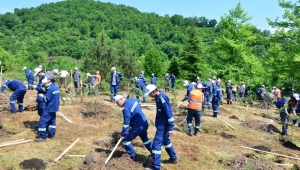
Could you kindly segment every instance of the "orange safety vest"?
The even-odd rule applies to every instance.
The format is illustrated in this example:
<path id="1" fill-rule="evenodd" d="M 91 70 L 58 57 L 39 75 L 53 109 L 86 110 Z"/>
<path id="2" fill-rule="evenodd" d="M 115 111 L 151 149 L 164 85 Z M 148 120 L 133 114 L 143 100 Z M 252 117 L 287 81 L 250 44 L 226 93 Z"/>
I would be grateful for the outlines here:
<path id="1" fill-rule="evenodd" d="M 276 93 L 275 96 L 277 99 L 281 98 L 281 91 L 278 89 L 276 89 Z"/>
<path id="2" fill-rule="evenodd" d="M 96 75 L 96 84 L 99 84 L 101 81 L 101 76 L 100 75 Z"/>
<path id="3" fill-rule="evenodd" d="M 190 93 L 189 99 L 189 103 L 188 108 L 195 110 L 202 110 L 202 104 L 204 96 L 204 95 L 200 90 L 196 89 L 194 91 L 193 89 Z"/>

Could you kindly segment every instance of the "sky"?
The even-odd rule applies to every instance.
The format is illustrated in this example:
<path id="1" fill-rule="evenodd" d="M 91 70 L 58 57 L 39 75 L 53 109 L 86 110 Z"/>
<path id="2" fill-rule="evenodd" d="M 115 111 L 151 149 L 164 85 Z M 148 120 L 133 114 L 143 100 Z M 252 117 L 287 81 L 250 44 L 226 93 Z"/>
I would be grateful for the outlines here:
<path id="1" fill-rule="evenodd" d="M 229 13 L 229 10 L 235 8 L 238 3 L 240 2 L 242 6 L 248 14 L 248 16 L 253 18 L 249 22 L 256 26 L 258 28 L 263 30 L 265 29 L 273 31 L 272 29 L 268 24 L 266 19 L 267 17 L 274 21 L 278 16 L 281 20 L 284 10 L 279 6 L 277 0 L 101 0 L 101 2 L 109 2 L 115 4 L 122 4 L 133 7 L 137 9 L 142 12 L 153 12 L 163 16 L 167 13 L 170 17 L 175 14 L 179 14 L 185 17 L 199 17 L 203 16 L 209 19 L 215 19 L 220 22 L 220 16 Z M 3 14 L 7 12 L 13 12 L 14 8 L 25 8 L 36 7 L 42 4 L 60 1 L 58 0 L 0 0 L 0 14 Z M 289 1 L 295 2 L 298 0 L 286 0 Z"/>

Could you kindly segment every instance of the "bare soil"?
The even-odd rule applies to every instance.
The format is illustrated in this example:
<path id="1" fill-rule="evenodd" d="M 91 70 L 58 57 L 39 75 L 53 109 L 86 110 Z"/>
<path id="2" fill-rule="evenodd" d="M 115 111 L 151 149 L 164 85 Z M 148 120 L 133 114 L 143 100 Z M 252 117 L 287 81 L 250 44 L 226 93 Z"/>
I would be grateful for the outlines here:
<path id="1" fill-rule="evenodd" d="M 279 129 L 272 124 L 267 124 L 264 122 L 254 120 L 250 120 L 252 121 L 249 121 L 241 123 L 242 126 L 252 129 L 259 130 L 265 132 L 272 133 L 270 134 L 277 133 L 281 133 Z"/>
<path id="2" fill-rule="evenodd" d="M 20 167 L 24 169 L 35 170 L 41 170 L 46 169 L 46 165 L 43 160 L 36 158 L 31 158 L 33 159 L 25 160 L 24 161 L 20 163 Z"/>

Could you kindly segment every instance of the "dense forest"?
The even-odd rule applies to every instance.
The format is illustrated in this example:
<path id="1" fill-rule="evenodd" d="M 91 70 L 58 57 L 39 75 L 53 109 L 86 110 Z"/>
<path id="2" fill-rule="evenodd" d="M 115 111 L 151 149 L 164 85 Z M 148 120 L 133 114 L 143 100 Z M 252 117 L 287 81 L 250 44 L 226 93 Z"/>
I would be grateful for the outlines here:
<path id="1" fill-rule="evenodd" d="M 94 72 L 98 69 L 107 81 L 109 77 L 110 68 L 114 66 L 127 77 L 138 75 L 138 71 L 145 70 L 145 75 L 150 76 L 152 72 L 161 78 L 166 72 L 175 74 L 178 78 L 192 80 L 198 75 L 204 80 L 215 75 L 226 81 L 230 79 L 235 85 L 243 81 L 252 88 L 265 83 L 268 87 L 274 86 L 300 89 L 298 81 L 300 75 L 297 71 L 300 61 L 298 41 L 300 37 L 299 31 L 300 19 L 299 9 L 300 2 L 294 3 L 278 0 L 278 5 L 285 9 L 283 16 L 284 21 L 277 20 L 273 21 L 269 19 L 269 24 L 278 30 L 272 34 L 267 30 L 260 30 L 251 24 L 251 16 L 247 16 L 247 12 L 240 3 L 231 9 L 228 9 L 228 13 L 216 19 L 209 19 L 204 16 L 186 18 L 180 15 L 163 16 L 153 13 L 143 13 L 132 7 L 91 0 L 66 0 L 60 2 L 45 4 L 32 8 L 14 9 L 14 13 L 6 13 L 0 16 L 0 59 L 2 63 L 4 73 L 8 75 L 18 75 L 24 65 L 32 69 L 41 64 L 49 70 L 54 68 L 71 70 L 76 66 L 83 72 Z"/>

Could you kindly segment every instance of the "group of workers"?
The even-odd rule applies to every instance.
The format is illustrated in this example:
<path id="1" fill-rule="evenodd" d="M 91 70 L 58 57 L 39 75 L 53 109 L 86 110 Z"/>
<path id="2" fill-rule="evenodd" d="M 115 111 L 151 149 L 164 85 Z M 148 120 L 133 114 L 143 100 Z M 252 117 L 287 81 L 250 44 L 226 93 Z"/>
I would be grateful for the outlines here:
<path id="1" fill-rule="evenodd" d="M 141 103 L 137 92 L 136 99 L 131 98 L 127 99 L 122 95 L 117 95 L 120 83 L 123 78 L 122 74 L 116 71 L 116 67 L 111 67 L 111 74 L 110 89 L 111 93 L 110 97 L 112 101 L 122 108 L 123 116 L 123 125 L 121 135 L 125 149 L 132 159 L 136 161 L 136 153 L 131 143 L 132 140 L 139 136 L 152 156 L 153 160 L 152 167 L 145 169 L 150 170 L 152 169 L 157 170 L 161 168 L 161 148 L 163 144 L 169 156 L 169 163 L 177 163 L 178 159 L 174 148 L 169 137 L 173 134 L 174 128 L 174 117 L 172 111 L 172 106 L 168 97 L 166 94 L 158 90 L 156 83 L 158 79 L 152 73 L 149 86 L 142 71 L 139 76 L 134 78 L 134 84 L 143 94 L 143 102 L 146 102 L 147 95 L 155 99 L 156 105 L 156 116 L 155 121 L 156 131 L 155 136 L 152 142 L 148 137 L 148 121 L 141 108 Z M 54 138 L 56 130 L 56 112 L 58 111 L 60 103 L 60 91 L 59 87 L 55 85 L 56 77 L 59 73 L 57 69 L 45 73 L 40 65 L 35 69 L 33 74 L 27 67 L 22 68 L 25 72 L 28 83 L 28 90 L 37 90 L 36 103 L 37 101 L 38 114 L 40 118 L 38 126 L 39 136 L 35 141 L 38 142 L 44 141 L 48 138 Z M 218 109 L 219 103 L 223 103 L 222 96 L 222 89 L 220 88 L 221 80 L 216 78 L 210 79 L 203 83 L 198 76 L 194 82 L 184 81 L 182 85 L 187 87 L 187 92 L 181 102 L 188 100 L 188 113 L 186 118 L 188 129 L 188 135 L 199 135 L 201 118 L 206 104 L 208 108 L 213 110 L 213 117 L 218 117 Z M 288 124 L 288 120 L 291 114 L 300 113 L 300 108 L 299 95 L 291 92 L 290 99 L 285 99 L 283 96 L 284 87 L 281 91 L 274 86 L 272 93 L 276 96 L 277 100 L 276 105 L 280 111 L 281 120 L 283 124 L 282 129 L 282 135 L 287 135 Z M 17 100 L 19 105 L 19 112 L 24 111 L 23 102 L 24 96 L 27 90 L 25 85 L 21 82 L 17 80 L 7 80 L 1 88 L 1 95 L 4 96 L 4 92 L 7 86 L 14 92 L 10 98 L 11 113 L 16 113 L 15 100 Z M 236 100 L 237 92 L 237 88 L 239 88 L 241 97 L 246 97 L 251 89 L 246 87 L 243 81 L 240 86 L 236 85 L 231 85 L 230 79 L 226 84 L 227 104 L 232 104 L 232 95 Z M 176 79 L 173 73 L 170 77 L 167 73 L 164 78 L 165 82 L 165 92 L 169 92 L 169 86 L 174 91 Z M 101 76 L 97 70 L 96 75 L 87 74 L 89 86 L 93 87 L 101 82 Z M 72 75 L 75 89 L 81 88 L 81 75 L 76 66 Z M 60 83 L 65 85 L 66 79 L 68 71 L 61 71 Z M 257 90 L 264 95 L 264 85 Z M 37 76 L 38 83 L 34 86 L 34 76 Z M 297 120 L 293 119 L 295 125 Z M 194 118 L 195 125 L 192 124 Z"/>
<path id="2" fill-rule="evenodd" d="M 40 142 L 44 141 L 48 138 L 52 139 L 55 135 L 56 131 L 56 113 L 59 109 L 60 103 L 60 89 L 54 84 L 56 80 L 56 76 L 58 73 L 57 69 L 45 73 L 40 65 L 35 69 L 33 74 L 31 70 L 26 67 L 23 68 L 24 71 L 28 80 L 28 90 L 36 90 L 37 94 L 36 98 L 38 114 L 40 117 L 38 125 L 39 136 L 35 140 L 36 142 Z M 24 97 L 27 91 L 26 87 L 21 81 L 17 80 L 6 80 L 1 89 L 1 95 L 5 97 L 4 92 L 8 87 L 13 93 L 10 98 L 10 103 L 11 113 L 16 113 L 17 111 L 15 104 L 16 99 L 19 105 L 18 109 L 19 113 L 24 111 L 24 102 L 23 104 Z M 38 83 L 34 86 L 34 76 L 38 76 Z"/>

